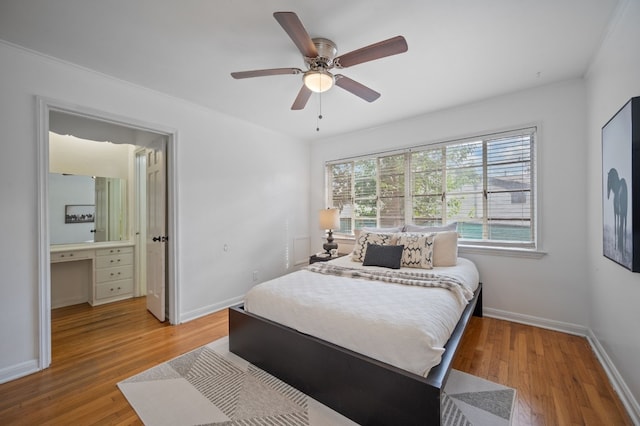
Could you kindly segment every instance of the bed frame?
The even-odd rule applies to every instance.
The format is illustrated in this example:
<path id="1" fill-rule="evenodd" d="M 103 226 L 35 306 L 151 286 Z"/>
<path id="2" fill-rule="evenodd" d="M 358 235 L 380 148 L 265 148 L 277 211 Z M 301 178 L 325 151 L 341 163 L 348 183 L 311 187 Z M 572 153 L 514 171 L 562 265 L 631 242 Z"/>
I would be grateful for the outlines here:
<path id="1" fill-rule="evenodd" d="M 439 425 L 441 416 L 440 397 L 450 371 L 455 354 L 471 316 L 482 316 L 482 284 L 479 284 L 473 299 L 469 302 L 446 345 L 440 364 L 432 368 L 427 377 L 420 376 L 295 330 L 245 311 L 242 304 L 229 309 L 229 347 L 230 351 L 361 425 Z"/>

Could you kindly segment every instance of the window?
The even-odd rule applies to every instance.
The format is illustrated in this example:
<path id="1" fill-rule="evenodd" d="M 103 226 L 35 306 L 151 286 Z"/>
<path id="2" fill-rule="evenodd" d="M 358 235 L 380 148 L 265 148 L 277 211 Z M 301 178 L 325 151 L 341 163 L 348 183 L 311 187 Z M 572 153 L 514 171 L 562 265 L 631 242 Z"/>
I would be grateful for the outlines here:
<path id="1" fill-rule="evenodd" d="M 409 223 L 420 225 L 440 225 L 457 221 L 463 244 L 535 248 L 536 241 L 535 216 L 534 144 L 536 128 L 529 128 L 429 146 L 413 147 L 400 152 L 372 155 L 327 163 L 327 183 L 328 205 L 339 208 L 341 213 L 341 228 L 337 232 L 351 235 L 356 230 L 365 227 L 394 227 Z"/>

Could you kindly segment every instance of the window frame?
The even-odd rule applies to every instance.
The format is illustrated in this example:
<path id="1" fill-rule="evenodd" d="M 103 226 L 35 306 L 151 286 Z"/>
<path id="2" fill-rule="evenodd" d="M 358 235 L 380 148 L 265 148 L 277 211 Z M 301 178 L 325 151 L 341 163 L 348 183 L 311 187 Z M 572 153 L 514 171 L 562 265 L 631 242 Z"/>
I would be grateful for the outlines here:
<path id="1" fill-rule="evenodd" d="M 414 191 L 412 182 L 414 171 L 411 162 L 411 154 L 418 152 L 425 151 L 459 145 L 463 145 L 472 142 L 481 142 L 483 151 L 482 159 L 483 213 L 481 219 L 484 223 L 490 218 L 486 206 L 488 202 L 487 187 L 490 186 L 487 173 L 489 169 L 486 150 L 488 142 L 519 136 L 530 137 L 529 144 L 529 178 L 528 187 L 522 188 L 530 191 L 529 202 L 529 213 L 528 217 L 532 241 L 519 241 L 461 238 L 458 245 L 465 251 L 472 252 L 484 252 L 491 251 L 502 253 L 506 250 L 518 253 L 541 253 L 540 226 L 538 215 L 540 200 L 538 184 L 538 171 L 540 167 L 538 159 L 538 152 L 540 144 L 540 124 L 534 124 L 515 128 L 462 138 L 422 144 L 399 149 L 379 152 L 346 158 L 338 159 L 325 162 L 325 200 L 329 206 L 332 202 L 332 185 L 331 166 L 338 164 L 370 159 L 374 159 L 377 167 L 380 158 L 396 155 L 405 155 L 404 172 L 404 224 L 411 223 L 413 218 Z M 335 231 L 336 237 L 347 240 L 354 239 L 355 221 L 354 212 L 351 216 L 351 233 Z M 378 210 L 380 201 L 380 171 L 376 170 L 377 179 L 376 192 L 378 199 Z M 443 192 L 446 186 L 446 170 L 443 170 Z M 376 226 L 380 226 L 380 210 L 376 214 Z M 444 207 L 439 217 L 445 217 Z M 442 166 L 447 169 L 446 158 Z"/>

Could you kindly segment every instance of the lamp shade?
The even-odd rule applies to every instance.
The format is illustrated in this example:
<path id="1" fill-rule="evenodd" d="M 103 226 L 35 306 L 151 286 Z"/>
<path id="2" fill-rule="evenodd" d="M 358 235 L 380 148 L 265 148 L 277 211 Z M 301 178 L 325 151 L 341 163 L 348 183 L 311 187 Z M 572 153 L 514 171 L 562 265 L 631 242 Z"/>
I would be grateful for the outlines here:
<path id="1" fill-rule="evenodd" d="M 319 71 L 309 71 L 304 74 L 303 79 L 305 86 L 310 90 L 314 92 L 319 93 L 324 92 L 328 90 L 333 86 L 334 82 L 334 78 L 332 74 L 325 71 L 321 70 Z"/>
<path id="2" fill-rule="evenodd" d="M 339 210 L 336 208 L 330 208 L 319 211 L 319 225 L 320 229 L 329 230 L 334 230 L 340 228 L 340 223 Z"/>

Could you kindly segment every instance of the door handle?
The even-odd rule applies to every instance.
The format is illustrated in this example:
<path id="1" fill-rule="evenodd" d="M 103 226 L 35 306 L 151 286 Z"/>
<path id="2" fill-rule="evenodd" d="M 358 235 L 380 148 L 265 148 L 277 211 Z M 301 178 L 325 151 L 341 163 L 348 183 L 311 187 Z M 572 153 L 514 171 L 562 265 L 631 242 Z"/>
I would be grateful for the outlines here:
<path id="1" fill-rule="evenodd" d="M 168 237 L 166 236 L 157 236 L 159 237 L 154 237 L 153 236 L 152 241 L 157 242 L 164 242 L 168 241 Z"/>

